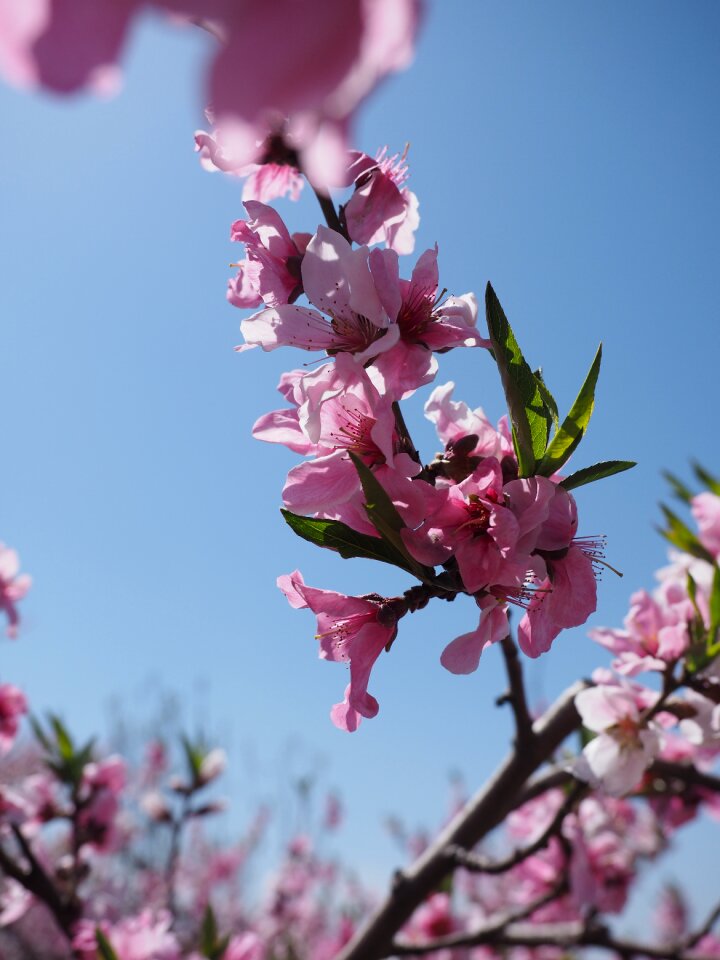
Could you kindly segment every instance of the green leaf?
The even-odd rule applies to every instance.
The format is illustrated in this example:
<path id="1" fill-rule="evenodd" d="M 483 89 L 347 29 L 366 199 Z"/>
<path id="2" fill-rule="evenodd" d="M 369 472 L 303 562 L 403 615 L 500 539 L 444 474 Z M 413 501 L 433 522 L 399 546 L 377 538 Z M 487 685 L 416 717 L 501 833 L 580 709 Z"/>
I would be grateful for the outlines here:
<path id="1" fill-rule="evenodd" d="M 65 726 L 57 715 L 49 714 L 49 720 L 55 735 L 57 749 L 60 756 L 63 760 L 67 761 L 72 759 L 75 753 L 74 745 L 71 737 Z"/>
<path id="2" fill-rule="evenodd" d="M 365 534 L 359 533 L 340 521 L 311 518 L 296 515 L 285 509 L 281 509 L 282 516 L 293 531 L 302 538 L 319 546 L 336 551 L 343 559 L 358 557 L 388 563 L 410 571 L 405 557 L 383 539 Z"/>
<path id="3" fill-rule="evenodd" d="M 548 416 L 546 418 L 548 425 L 548 435 L 553 424 L 557 430 L 559 426 L 559 414 L 557 404 L 553 396 L 546 385 L 543 377 L 541 367 L 533 373 Z"/>
<path id="4" fill-rule="evenodd" d="M 698 618 L 703 619 L 697 602 L 697 585 L 695 580 L 688 571 L 686 579 L 686 589 L 696 614 Z"/>
<path id="5" fill-rule="evenodd" d="M 200 931 L 200 937 L 201 949 L 206 952 L 206 947 L 211 950 L 217 939 L 218 931 L 216 919 L 212 906 L 208 903 L 204 913 Z"/>
<path id="6" fill-rule="evenodd" d="M 709 608 L 710 620 L 708 636 L 708 648 L 717 646 L 718 640 L 717 634 L 720 627 L 720 567 L 715 566 L 709 601 Z"/>
<path id="7" fill-rule="evenodd" d="M 433 577 L 433 571 L 419 563 L 408 551 L 401 537 L 401 530 L 405 528 L 405 524 L 389 496 L 372 472 L 357 455 L 350 451 L 349 455 L 357 471 L 362 486 L 365 499 L 365 510 L 371 522 L 384 541 L 402 556 L 405 562 L 405 568 L 420 580 L 424 582 Z"/>
<path id="8" fill-rule="evenodd" d="M 663 471 L 662 474 L 665 479 L 670 485 L 675 496 L 688 505 L 693 497 L 693 493 L 685 484 L 669 471 Z"/>
<path id="9" fill-rule="evenodd" d="M 561 481 L 559 485 L 567 490 L 571 490 L 586 484 L 618 474 L 634 467 L 636 463 L 632 461 L 611 460 L 598 463 L 575 472 Z"/>
<path id="10" fill-rule="evenodd" d="M 595 390 L 599 374 L 602 355 L 602 344 L 600 344 L 587 376 L 568 414 L 550 443 L 537 471 L 541 476 L 550 476 L 562 467 L 579 444 L 587 428 L 593 411 Z"/>
<path id="11" fill-rule="evenodd" d="M 200 778 L 200 773 L 201 767 L 204 757 L 204 752 L 199 745 L 193 744 L 187 736 L 181 735 L 181 741 L 186 759 L 191 780 L 196 783 Z"/>
<path id="12" fill-rule="evenodd" d="M 659 531 L 668 541 L 681 550 L 706 561 L 714 566 L 714 558 L 702 545 L 695 535 L 677 515 L 664 504 L 660 505 L 668 525 L 667 529 Z"/>
<path id="13" fill-rule="evenodd" d="M 708 490 L 716 495 L 720 496 L 720 480 L 711 474 L 701 465 L 697 462 L 692 463 L 693 470 L 700 483 L 702 483 Z"/>
<path id="14" fill-rule="evenodd" d="M 36 738 L 47 753 L 52 752 L 52 745 L 39 720 L 36 716 L 30 715 L 29 720 L 31 727 Z"/>
<path id="15" fill-rule="evenodd" d="M 495 358 L 499 370 L 511 421 L 520 478 L 534 475 L 536 462 L 544 456 L 547 445 L 549 428 L 548 423 L 552 416 L 545 404 L 539 383 L 525 359 L 492 286 L 488 283 L 486 290 L 486 312 L 488 328 Z"/>
<path id="16" fill-rule="evenodd" d="M 98 954 L 101 960 L 118 960 L 117 954 L 108 940 L 100 928 L 98 927 L 95 931 L 95 936 L 98 949 Z"/>

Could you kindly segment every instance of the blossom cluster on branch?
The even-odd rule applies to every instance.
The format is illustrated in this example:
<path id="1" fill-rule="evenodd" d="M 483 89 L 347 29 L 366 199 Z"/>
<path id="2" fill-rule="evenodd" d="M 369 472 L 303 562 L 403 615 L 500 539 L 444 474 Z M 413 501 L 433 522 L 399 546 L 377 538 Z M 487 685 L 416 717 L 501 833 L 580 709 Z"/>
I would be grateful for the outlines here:
<path id="1" fill-rule="evenodd" d="M 242 875 L 266 824 L 262 812 L 240 841 L 223 847 L 205 826 L 224 806 L 212 790 L 225 764 L 223 751 L 185 738 L 182 774 L 171 774 L 165 746 L 153 743 L 139 772 L 118 755 L 103 755 L 93 740 L 78 744 L 58 716 L 30 720 L 35 745 L 14 745 L 29 704 L 12 683 L 0 683 L 0 940 L 3 957 L 93 960 L 356 960 L 428 955 L 444 960 L 558 960 L 590 948 L 619 956 L 682 960 L 720 957 L 719 906 L 695 927 L 677 890 L 665 892 L 654 934 L 641 943 L 626 939 L 612 920 L 623 911 L 643 862 L 658 857 L 681 828 L 703 812 L 720 815 L 720 550 L 720 481 L 699 466 L 694 471 L 705 491 L 696 494 L 671 474 L 668 480 L 697 523 L 697 532 L 673 509 L 663 508 L 672 554 L 654 592 L 635 592 L 623 629 L 595 628 L 590 635 L 614 657 L 537 716 L 526 699 L 522 657 L 546 654 L 562 630 L 583 625 L 597 607 L 596 575 L 606 564 L 603 538 L 583 536 L 574 491 L 634 467 L 632 461 L 610 460 L 566 472 L 591 420 L 601 361 L 600 347 L 566 416 L 561 413 L 541 370 L 528 363 L 494 289 L 486 284 L 482 331 L 476 295 L 442 288 L 437 244 L 401 268 L 400 257 L 414 253 L 420 203 L 409 187 L 408 155 L 353 150 L 350 131 L 354 111 L 381 79 L 409 62 L 419 15 L 417 0 L 242 0 L 0 0 L 0 67 L 14 81 L 63 93 L 108 86 L 134 18 L 150 9 L 206 29 L 215 48 L 207 83 L 209 130 L 194 135 L 202 166 L 242 178 L 245 216 L 232 223 L 231 238 L 245 247 L 226 296 L 243 311 L 241 352 L 289 347 L 317 355 L 317 362 L 284 373 L 278 387 L 284 406 L 258 418 L 253 435 L 299 455 L 282 488 L 283 517 L 296 535 L 345 559 L 357 557 L 396 567 L 409 578 L 403 593 L 351 596 L 309 586 L 298 569 L 277 579 L 290 605 L 316 614 L 320 658 L 346 665 L 350 681 L 330 717 L 349 732 L 380 709 L 369 688 L 373 668 L 398 640 L 401 620 L 433 603 L 468 596 L 479 612 L 471 630 L 443 641 L 440 664 L 455 675 L 474 672 L 488 646 L 502 651 L 509 685 L 497 704 L 511 706 L 516 734 L 506 760 L 474 797 L 460 798 L 436 836 L 408 840 L 413 862 L 397 873 L 385 898 L 371 894 L 320 852 L 317 838 L 295 835 L 262 897 L 248 899 Z M 454 383 L 437 383 L 440 356 L 459 348 L 478 350 L 478 361 L 497 371 L 508 409 L 498 424 L 454 396 Z M 14 552 L 0 544 L 0 606 L 11 638 L 18 632 L 18 605 L 31 585 Z M 424 413 L 435 426 L 442 450 L 424 461 L 413 440 L 401 404 L 432 383 Z M 325 223 L 292 234 L 270 201 L 299 195 L 306 180 L 315 192 Z M 339 803 L 331 798 L 322 827 L 328 833 L 339 825 Z M 516 641 L 510 636 L 509 609 L 521 608 Z"/>

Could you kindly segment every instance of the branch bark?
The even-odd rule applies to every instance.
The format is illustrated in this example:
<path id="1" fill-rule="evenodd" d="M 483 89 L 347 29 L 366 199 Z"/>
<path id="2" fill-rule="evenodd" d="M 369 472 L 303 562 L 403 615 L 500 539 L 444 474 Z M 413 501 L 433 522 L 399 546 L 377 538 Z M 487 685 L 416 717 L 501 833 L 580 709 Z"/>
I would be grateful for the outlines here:
<path id="1" fill-rule="evenodd" d="M 567 736 L 579 727 L 580 720 L 574 705 L 574 698 L 587 685 L 580 680 L 565 692 L 533 726 L 532 749 L 512 751 L 489 781 L 443 830 L 435 840 L 409 869 L 396 874 L 392 888 L 386 899 L 339 955 L 337 960 L 376 960 L 389 955 L 395 937 L 417 908 L 456 867 L 449 849 L 456 847 L 471 849 L 498 824 L 516 804 L 516 798 L 531 775 L 550 758 Z"/>

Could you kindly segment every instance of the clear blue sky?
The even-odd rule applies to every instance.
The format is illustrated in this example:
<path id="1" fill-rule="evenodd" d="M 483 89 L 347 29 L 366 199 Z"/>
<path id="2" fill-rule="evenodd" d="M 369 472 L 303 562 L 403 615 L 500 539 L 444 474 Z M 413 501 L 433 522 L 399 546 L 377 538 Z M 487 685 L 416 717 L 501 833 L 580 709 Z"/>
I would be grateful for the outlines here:
<path id="1" fill-rule="evenodd" d="M 326 782 L 340 784 L 351 814 L 343 848 L 368 875 L 383 877 L 395 858 L 380 824 L 384 814 L 404 811 L 410 823 L 435 823 L 444 811 L 448 771 L 458 769 L 476 786 L 505 752 L 510 727 L 492 703 L 503 682 L 495 650 L 470 678 L 451 677 L 437 663 L 445 642 L 475 623 L 471 603 L 427 610 L 406 621 L 392 653 L 381 660 L 371 684 L 382 712 L 352 737 L 334 730 L 327 713 L 345 686 L 342 668 L 317 661 L 311 616 L 290 610 L 275 587 L 276 575 L 299 566 L 311 584 L 356 593 L 405 589 L 405 579 L 359 561 L 341 561 L 294 538 L 277 514 L 283 479 L 295 455 L 250 439 L 255 417 L 281 404 L 275 388 L 280 372 L 308 358 L 290 353 L 235 355 L 240 314 L 223 300 L 229 262 L 240 254 L 228 241 L 230 222 L 241 214 L 239 184 L 201 171 L 193 153 L 192 132 L 204 122 L 196 79 L 208 38 L 170 29 L 149 17 L 133 36 L 123 94 L 110 102 L 50 100 L 0 88 L 5 148 L 0 155 L 0 348 L 4 417 L 0 532 L 35 578 L 20 641 L 2 646 L 2 678 L 25 686 L 36 709 L 55 708 L 82 734 L 104 727 L 109 697 L 121 698 L 135 716 L 151 713 L 148 678 L 180 695 L 188 722 L 221 734 L 237 763 L 232 787 L 239 809 L 272 790 L 282 758 L 293 755 L 294 773 L 319 764 Z M 385 86 L 362 114 L 357 140 L 363 149 L 411 147 L 412 186 L 422 202 L 418 252 L 438 240 L 442 284 L 457 294 L 493 282 L 525 351 L 566 406 L 571 401 L 601 338 L 606 348 L 595 416 L 576 466 L 616 457 L 639 460 L 635 472 L 578 492 L 582 532 L 608 534 L 608 559 L 626 574 L 602 582 L 596 624 L 619 624 L 631 590 L 648 585 L 665 551 L 655 532 L 664 466 L 683 474 L 692 455 L 720 471 L 717 423 L 720 191 L 720 8 L 714 0 L 583 3 L 436 1 L 430 8 L 414 67 Z M 562 635 L 548 656 L 527 665 L 531 693 L 543 700 L 606 658 L 581 629 Z M 481 352 L 457 351 L 441 359 L 441 381 L 455 379 L 460 397 L 498 417 L 503 401 L 490 361 Z M 298 205 L 279 205 L 294 229 L 314 229 L 319 213 L 309 195 Z M 694 830 L 694 870 L 718 859 L 717 832 Z M 438 446 L 418 417 L 425 394 L 409 405 L 408 417 L 424 454 Z"/>

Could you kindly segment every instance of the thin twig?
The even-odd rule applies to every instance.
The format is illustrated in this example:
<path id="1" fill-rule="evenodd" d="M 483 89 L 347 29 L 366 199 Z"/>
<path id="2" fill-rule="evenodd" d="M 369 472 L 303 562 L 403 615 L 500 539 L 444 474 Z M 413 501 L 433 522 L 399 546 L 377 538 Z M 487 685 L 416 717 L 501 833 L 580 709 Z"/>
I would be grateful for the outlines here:
<path id="1" fill-rule="evenodd" d="M 422 945 L 396 945 L 394 949 L 397 956 L 419 955 L 428 954 L 444 949 L 491 945 L 495 948 L 524 947 L 534 948 L 549 947 L 567 951 L 580 947 L 592 947 L 609 951 L 624 958 L 641 957 L 656 960 L 683 960 L 684 954 L 675 946 L 664 947 L 615 937 L 603 925 L 568 922 L 564 923 L 532 924 L 488 924 L 467 933 L 440 938 Z M 692 960 L 711 960 L 711 958 L 692 953 Z"/>
<path id="2" fill-rule="evenodd" d="M 587 788 L 587 785 L 576 782 L 572 785 L 570 792 L 545 830 L 529 845 L 516 851 L 504 860 L 498 861 L 490 861 L 457 847 L 449 851 L 456 861 L 457 866 L 469 871 L 495 875 L 507 872 L 528 858 L 546 847 L 552 837 L 560 832 L 565 819 Z"/>
<path id="3" fill-rule="evenodd" d="M 516 729 L 516 742 L 519 749 L 531 749 L 534 738 L 532 727 L 532 718 L 528 708 L 522 666 L 516 645 L 511 636 L 508 635 L 501 640 L 501 647 L 505 662 L 509 685 L 509 691 L 497 700 L 498 705 L 509 702 L 514 713 Z"/>
<path id="4" fill-rule="evenodd" d="M 681 949 L 685 951 L 693 947 L 708 934 L 710 934 L 713 928 L 720 918 L 720 901 L 709 914 L 705 921 L 697 930 L 692 932 L 681 944 Z"/>
<path id="5" fill-rule="evenodd" d="M 346 230 L 343 227 L 332 200 L 330 196 L 319 191 L 313 187 L 313 191 L 318 201 L 327 224 L 330 229 L 340 234 L 348 239 Z"/>

